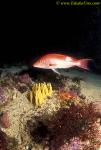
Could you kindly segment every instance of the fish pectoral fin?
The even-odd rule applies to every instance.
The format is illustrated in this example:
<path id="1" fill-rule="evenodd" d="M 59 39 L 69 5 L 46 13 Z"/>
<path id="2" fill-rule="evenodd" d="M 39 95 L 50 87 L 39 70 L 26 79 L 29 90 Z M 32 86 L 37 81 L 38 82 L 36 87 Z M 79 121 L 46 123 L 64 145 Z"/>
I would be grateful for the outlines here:
<path id="1" fill-rule="evenodd" d="M 52 69 L 54 72 L 60 75 L 60 74 L 56 69 Z"/>
<path id="2" fill-rule="evenodd" d="M 56 66 L 56 64 L 49 64 L 49 66 Z"/>

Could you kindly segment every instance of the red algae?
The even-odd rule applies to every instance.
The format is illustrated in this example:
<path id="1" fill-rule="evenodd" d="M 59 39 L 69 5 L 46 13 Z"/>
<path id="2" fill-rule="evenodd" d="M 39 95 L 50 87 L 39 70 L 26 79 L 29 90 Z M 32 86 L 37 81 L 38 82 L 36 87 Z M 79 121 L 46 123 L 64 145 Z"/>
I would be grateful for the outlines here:
<path id="1" fill-rule="evenodd" d="M 59 99 L 63 101 L 66 100 L 74 99 L 78 97 L 78 94 L 76 92 L 72 91 L 59 90 Z"/>
<path id="2" fill-rule="evenodd" d="M 81 106 L 77 106 L 73 105 L 68 109 L 64 108 L 60 109 L 54 117 L 52 122 L 49 124 L 52 124 L 52 128 L 51 145 L 52 150 L 70 150 L 69 147 L 72 147 L 73 150 L 78 150 L 76 147 L 80 147 L 80 142 L 81 140 L 81 143 L 84 143 L 84 150 L 90 150 L 92 147 L 92 150 L 96 150 L 96 149 L 101 143 L 100 138 L 101 140 L 99 128 L 96 123 L 98 118 L 98 117 L 94 109 L 94 105 L 91 103 L 89 104 L 84 104 Z M 75 136 L 76 137 L 80 139 L 80 141 L 78 140 L 78 142 L 72 141 L 72 143 L 71 142 L 72 138 L 73 140 Z M 67 148 L 60 149 L 62 145 Z M 86 146 L 86 142 L 89 141 L 89 145 Z M 73 149 L 73 142 L 75 146 L 75 149 Z M 70 143 L 72 144 L 66 144 L 65 146 L 65 143 Z M 79 146 L 78 144 L 79 142 Z"/>

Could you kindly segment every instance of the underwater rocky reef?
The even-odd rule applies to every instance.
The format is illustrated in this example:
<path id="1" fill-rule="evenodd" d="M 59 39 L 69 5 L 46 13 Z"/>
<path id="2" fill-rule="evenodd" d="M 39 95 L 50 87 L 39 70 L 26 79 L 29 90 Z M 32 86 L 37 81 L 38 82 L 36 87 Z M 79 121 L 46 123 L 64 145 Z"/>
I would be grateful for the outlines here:
<path id="1" fill-rule="evenodd" d="M 79 77 L 60 76 L 55 74 L 49 74 L 51 73 L 44 74 L 42 73 L 33 75 L 33 79 L 28 73 L 18 74 L 14 74 L 5 74 L 0 76 L 0 150 L 99 150 L 101 146 L 101 112 L 100 110 L 101 102 L 94 102 L 94 99 L 92 102 L 86 97 L 86 93 L 84 94 L 81 93 L 82 88 L 81 84 L 87 82 L 83 78 Z"/>

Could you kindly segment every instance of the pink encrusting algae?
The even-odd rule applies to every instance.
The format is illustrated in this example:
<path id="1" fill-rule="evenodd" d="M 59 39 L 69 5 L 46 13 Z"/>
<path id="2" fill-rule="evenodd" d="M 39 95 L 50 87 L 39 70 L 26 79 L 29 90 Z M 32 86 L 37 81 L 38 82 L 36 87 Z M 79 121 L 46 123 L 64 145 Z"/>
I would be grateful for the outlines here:
<path id="1" fill-rule="evenodd" d="M 4 113 L 0 116 L 0 125 L 4 128 L 8 128 L 10 126 L 8 113 L 6 110 L 6 112 L 2 112 Z"/>

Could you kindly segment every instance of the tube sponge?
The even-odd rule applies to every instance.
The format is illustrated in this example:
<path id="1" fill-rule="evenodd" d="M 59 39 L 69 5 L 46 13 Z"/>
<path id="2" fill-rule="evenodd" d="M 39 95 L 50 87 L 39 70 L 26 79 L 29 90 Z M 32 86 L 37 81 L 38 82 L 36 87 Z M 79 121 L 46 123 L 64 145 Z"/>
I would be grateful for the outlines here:
<path id="1" fill-rule="evenodd" d="M 28 94 L 28 98 L 31 103 L 36 106 L 40 106 L 45 102 L 45 98 L 50 97 L 51 97 L 53 92 L 51 83 L 47 83 L 43 82 L 45 83 L 37 83 L 32 85 L 32 89 L 31 90 Z"/>

